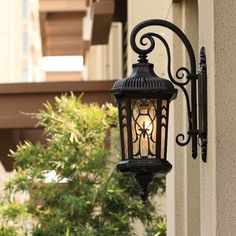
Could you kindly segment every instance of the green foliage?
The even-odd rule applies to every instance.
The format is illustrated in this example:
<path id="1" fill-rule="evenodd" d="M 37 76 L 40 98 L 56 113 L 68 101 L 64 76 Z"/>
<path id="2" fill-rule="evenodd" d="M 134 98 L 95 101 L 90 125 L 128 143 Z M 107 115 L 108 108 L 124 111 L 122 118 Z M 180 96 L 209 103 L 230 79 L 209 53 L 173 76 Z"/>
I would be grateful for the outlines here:
<path id="1" fill-rule="evenodd" d="M 21 236 L 25 235 L 26 226 L 28 214 L 26 213 L 27 208 L 25 204 L 20 204 L 14 201 L 9 201 L 7 202 L 1 202 L 0 207 L 1 216 L 0 223 L 0 236 L 17 236 L 15 235 Z"/>
<path id="2" fill-rule="evenodd" d="M 15 236 L 16 234 L 15 228 L 12 226 L 7 226 L 1 225 L 0 228 L 0 236 Z"/>
<path id="3" fill-rule="evenodd" d="M 156 223 L 151 226 L 147 228 L 146 227 L 147 236 L 166 236 L 166 229 L 167 231 L 166 224 L 166 219 L 161 217 L 159 217 L 156 219 Z"/>
<path id="4" fill-rule="evenodd" d="M 140 219 L 146 227 L 150 226 L 157 217 L 154 205 L 148 201 L 144 206 L 139 198 L 137 182 L 132 178 L 127 178 L 115 171 L 115 164 L 107 146 L 110 141 L 108 133 L 108 129 L 117 125 L 117 110 L 111 105 L 100 107 L 95 104 L 84 104 L 73 95 L 56 98 L 56 105 L 54 109 L 49 103 L 45 104 L 45 109 L 37 114 L 38 125 L 43 126 L 47 137 L 47 144 L 25 142 L 17 146 L 17 151 L 11 151 L 11 156 L 15 158 L 15 175 L 6 185 L 8 203 L 14 205 L 17 193 L 30 192 L 30 199 L 23 204 L 17 204 L 13 207 L 7 207 L 0 209 L 1 215 L 7 219 L 8 224 L 19 219 L 23 222 L 25 218 L 32 221 L 30 233 L 35 236 L 96 236 L 117 235 L 121 236 L 134 235 L 133 225 L 134 219 Z M 150 187 L 151 196 L 157 193 L 162 194 L 165 190 L 165 179 L 157 179 Z M 0 229 L 3 236 L 19 235 L 13 231 L 19 229 L 5 226 Z M 51 181 L 47 181 L 47 176 L 55 172 L 55 176 Z M 116 131 L 112 129 L 113 136 Z"/>

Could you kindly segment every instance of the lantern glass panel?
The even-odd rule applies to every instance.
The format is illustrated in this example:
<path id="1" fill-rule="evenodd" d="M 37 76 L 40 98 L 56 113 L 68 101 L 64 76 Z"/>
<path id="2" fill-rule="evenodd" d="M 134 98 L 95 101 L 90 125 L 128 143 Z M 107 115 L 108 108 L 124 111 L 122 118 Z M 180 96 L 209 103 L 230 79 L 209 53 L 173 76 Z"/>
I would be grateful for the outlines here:
<path id="1" fill-rule="evenodd" d="M 127 127 L 126 125 L 123 129 L 124 137 L 124 147 L 125 159 L 128 159 L 128 136 L 127 131 Z"/>
<path id="2" fill-rule="evenodd" d="M 139 158 L 143 159 L 150 158 L 156 158 L 156 149 L 157 115 L 157 99 L 131 99 L 131 120 L 132 138 L 133 154 L 133 158 Z"/>

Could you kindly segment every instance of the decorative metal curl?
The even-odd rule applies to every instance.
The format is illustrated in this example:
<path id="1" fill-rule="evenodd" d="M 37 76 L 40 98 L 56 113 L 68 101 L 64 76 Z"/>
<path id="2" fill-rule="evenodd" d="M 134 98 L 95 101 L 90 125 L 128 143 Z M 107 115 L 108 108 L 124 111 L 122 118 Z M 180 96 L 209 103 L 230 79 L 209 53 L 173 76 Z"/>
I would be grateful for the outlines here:
<path id="1" fill-rule="evenodd" d="M 198 132 L 197 127 L 197 123 L 196 116 L 197 118 L 196 97 L 196 62 L 194 52 L 190 42 L 184 33 L 175 25 L 165 20 L 157 19 L 153 19 L 151 20 L 143 21 L 134 28 L 131 34 L 130 41 L 132 49 L 139 55 L 139 62 L 147 62 L 147 55 L 153 51 L 155 47 L 155 38 L 159 39 L 164 45 L 166 49 L 168 61 L 167 64 L 167 69 L 168 75 L 171 81 L 182 90 L 186 99 L 188 119 L 189 121 L 189 125 L 187 135 L 187 139 L 183 133 L 177 135 L 176 139 L 176 143 L 181 146 L 187 145 L 192 137 L 192 157 L 195 158 L 197 157 L 197 134 Z M 176 81 L 172 75 L 171 68 L 171 55 L 169 46 L 166 40 L 159 34 L 151 32 L 143 34 L 140 38 L 139 42 L 141 46 L 146 46 L 149 44 L 143 40 L 147 39 L 150 44 L 147 48 L 141 48 L 137 46 L 136 40 L 138 33 L 143 29 L 150 26 L 161 26 L 169 29 L 175 33 L 181 40 L 185 46 L 189 57 L 190 65 L 191 70 L 190 71 L 185 67 L 180 67 L 176 72 L 176 77 L 179 81 L 185 78 L 187 79 L 183 82 Z M 191 80 L 191 100 L 185 87 Z M 190 107 L 190 100 L 192 105 Z M 185 73 L 188 76 L 184 76 Z"/>
<path id="2" fill-rule="evenodd" d="M 153 35 L 145 34 L 140 38 L 140 44 L 143 46 L 145 46 L 149 43 L 144 42 L 145 39 L 148 39 L 150 42 L 150 47 L 148 49 L 144 50 L 143 49 L 141 54 L 147 54 L 154 50 L 155 46 L 155 41 L 152 36 Z"/>
<path id="3" fill-rule="evenodd" d="M 191 138 L 191 137 L 188 133 L 187 139 L 188 140 L 184 141 L 186 139 L 184 134 L 181 133 L 177 135 L 176 138 L 176 143 L 181 146 L 184 146 L 188 144 Z M 181 138 L 183 141 L 180 141 Z"/>
<path id="4" fill-rule="evenodd" d="M 185 76 L 183 72 L 187 73 L 185 74 L 188 75 L 190 74 L 189 70 L 185 67 L 180 67 L 176 72 L 176 78 L 180 80 L 184 78 L 184 76 Z M 188 84 L 190 80 L 189 77 L 186 77 L 186 82 L 182 83 L 184 82 L 181 83 L 182 85 L 183 86 Z M 181 75 L 180 73 L 181 71 Z"/>

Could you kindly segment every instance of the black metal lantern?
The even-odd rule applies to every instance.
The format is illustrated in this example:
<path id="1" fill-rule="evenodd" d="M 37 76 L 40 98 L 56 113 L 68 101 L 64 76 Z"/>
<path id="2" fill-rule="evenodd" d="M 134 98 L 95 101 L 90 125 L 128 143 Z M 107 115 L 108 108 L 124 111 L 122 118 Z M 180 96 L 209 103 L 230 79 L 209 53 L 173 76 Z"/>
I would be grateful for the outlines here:
<path id="1" fill-rule="evenodd" d="M 115 96 L 117 100 L 119 112 L 119 118 L 121 142 L 122 154 L 122 161 L 117 165 L 118 170 L 126 174 L 136 174 L 136 177 L 143 189 L 141 195 L 145 199 L 147 194 L 146 186 L 156 173 L 159 176 L 164 175 L 171 170 L 172 166 L 166 159 L 169 105 L 170 101 L 176 98 L 177 92 L 170 81 L 158 77 L 153 70 L 153 64 L 141 61 L 138 63 L 133 65 L 133 72 L 130 77 L 117 81 L 114 85 L 111 91 Z"/>
<path id="2" fill-rule="evenodd" d="M 139 54 L 139 58 L 138 63 L 133 64 L 133 71 L 130 76 L 122 80 L 118 80 L 110 91 L 115 97 L 118 104 L 122 158 L 121 162 L 117 165 L 117 169 L 125 174 L 129 175 L 134 174 L 141 187 L 140 196 L 145 201 L 148 195 L 147 189 L 148 185 L 154 176 L 164 176 L 171 170 L 172 166 L 167 160 L 167 148 L 168 128 L 169 106 L 170 102 L 177 97 L 177 89 L 174 88 L 173 84 L 179 86 L 183 91 L 186 98 L 189 118 L 189 129 L 187 141 L 180 142 L 180 138 L 184 138 L 183 134 L 177 135 L 176 142 L 182 146 L 189 143 L 191 136 L 193 141 L 193 157 L 196 158 L 196 146 L 197 134 L 200 138 L 204 136 L 205 142 L 206 140 L 206 118 L 201 111 L 202 120 L 201 121 L 204 130 L 197 130 L 196 109 L 196 79 L 197 79 L 194 53 L 190 43 L 181 30 L 171 23 L 163 20 L 149 20 L 141 23 L 134 28 L 131 35 L 131 45 L 134 51 Z M 137 35 L 140 30 L 147 26 L 153 25 L 164 26 L 175 32 L 182 40 L 186 47 L 189 54 L 191 71 L 182 66 L 176 73 L 177 79 L 181 79 L 185 76 L 179 74 L 180 71 L 184 71 L 187 75 L 187 80 L 182 83 L 175 81 L 171 73 L 170 64 L 170 50 L 166 41 L 161 35 L 154 33 L 146 33 L 140 39 L 140 46 L 147 46 L 143 39 L 147 39 L 151 42 L 147 49 L 140 49 L 137 45 L 135 40 Z M 161 40 L 166 48 L 168 59 L 168 74 L 169 80 L 158 77 L 154 72 L 153 65 L 147 61 L 147 54 L 151 52 L 155 46 L 154 38 Z M 191 80 L 191 106 L 187 91 L 185 87 Z M 201 88 L 207 85 L 201 81 Z M 201 101 L 203 96 L 200 93 Z M 204 149 L 206 151 L 206 141 Z M 203 88 L 199 90 L 205 91 Z M 205 110 L 207 106 L 203 106 Z"/>

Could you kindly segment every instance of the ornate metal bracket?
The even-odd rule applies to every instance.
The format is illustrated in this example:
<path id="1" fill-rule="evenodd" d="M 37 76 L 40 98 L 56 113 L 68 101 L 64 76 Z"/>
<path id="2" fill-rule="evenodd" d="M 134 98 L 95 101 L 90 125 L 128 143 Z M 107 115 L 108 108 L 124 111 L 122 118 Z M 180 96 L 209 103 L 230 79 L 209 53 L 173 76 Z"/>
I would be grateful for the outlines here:
<path id="1" fill-rule="evenodd" d="M 143 21 L 134 28 L 131 34 L 130 42 L 132 48 L 139 56 L 139 62 L 147 62 L 147 55 L 153 51 L 155 47 L 155 39 L 159 40 L 164 44 L 166 51 L 168 60 L 167 67 L 168 76 L 172 83 L 179 87 L 182 91 L 186 99 L 188 119 L 188 131 L 186 135 L 180 133 L 176 138 L 176 143 L 181 146 L 187 145 L 192 138 L 192 156 L 195 160 L 197 156 L 197 147 L 198 139 L 199 137 L 199 142 L 202 149 L 202 160 L 206 163 L 207 145 L 207 85 L 206 62 L 205 52 L 204 48 L 201 49 L 200 60 L 200 70 L 198 74 L 196 71 L 196 62 L 194 52 L 191 43 L 183 32 L 176 26 L 168 21 L 157 19 L 153 19 L 151 20 Z M 187 51 L 190 63 L 190 70 L 186 67 L 180 67 L 175 74 L 176 79 L 175 80 L 171 70 L 171 57 L 170 48 L 165 38 L 159 34 L 151 32 L 143 34 L 140 38 L 139 43 L 142 48 L 137 45 L 136 40 L 138 33 L 143 29 L 150 26 L 161 26 L 169 29 L 175 33 L 181 40 Z M 199 130 L 197 123 L 197 80 L 198 82 L 198 92 L 199 114 Z M 190 82 L 190 97 L 187 91 L 186 87 Z"/>
<path id="2" fill-rule="evenodd" d="M 205 49 L 203 46 L 200 51 L 200 70 L 198 74 L 198 93 L 199 117 L 199 132 L 198 130 L 199 136 L 199 140 L 202 152 L 202 159 L 205 163 L 207 159 L 207 71 L 206 60 Z"/>

